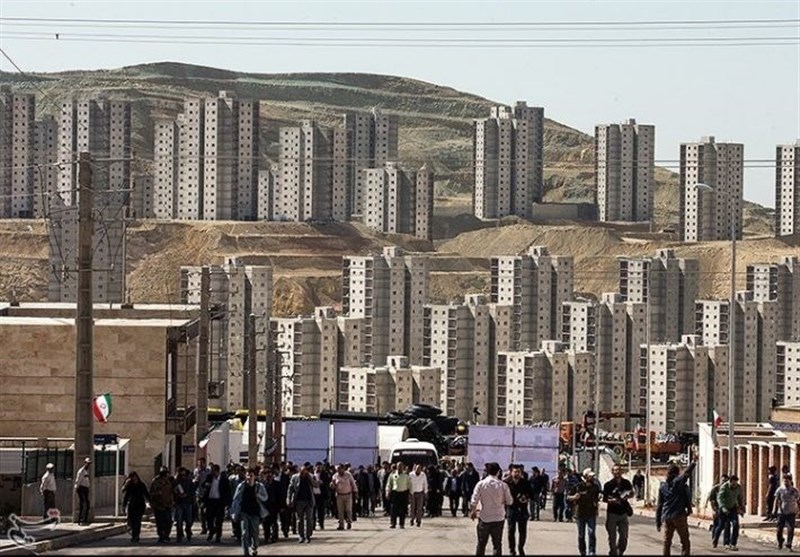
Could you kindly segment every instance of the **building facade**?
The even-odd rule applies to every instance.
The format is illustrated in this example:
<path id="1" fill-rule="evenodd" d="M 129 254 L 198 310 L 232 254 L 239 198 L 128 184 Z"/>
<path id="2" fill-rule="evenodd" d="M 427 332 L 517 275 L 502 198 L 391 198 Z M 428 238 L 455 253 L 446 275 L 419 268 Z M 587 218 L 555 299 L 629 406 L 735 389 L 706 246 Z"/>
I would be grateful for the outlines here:
<path id="1" fill-rule="evenodd" d="M 800 232 L 800 138 L 794 144 L 778 145 L 776 149 L 775 206 L 775 232 L 777 237 L 794 235 Z"/>
<path id="2" fill-rule="evenodd" d="M 543 151 L 544 109 L 540 107 L 528 107 L 524 101 L 518 101 L 514 107 L 500 106 L 493 107 L 488 118 L 474 120 L 473 132 L 474 189 L 473 198 L 473 209 L 475 216 L 481 219 L 497 219 L 510 215 L 515 215 L 528 219 L 532 218 L 533 203 L 541 201 L 543 196 Z"/>
<path id="3" fill-rule="evenodd" d="M 681 239 L 686 242 L 698 242 L 730 239 L 732 230 L 738 240 L 742 238 L 743 192 L 743 145 L 736 143 L 716 143 L 714 136 L 709 136 L 696 143 L 682 143 L 680 150 L 680 166 L 681 188 L 680 221 Z M 698 183 L 712 187 L 710 192 L 698 187 Z"/>
<path id="4" fill-rule="evenodd" d="M 637 124 L 636 119 L 629 119 L 623 123 L 599 125 L 595 126 L 596 200 L 599 221 L 650 221 L 652 214 L 654 186 L 653 180 L 655 147 L 654 143 L 655 129 L 653 125 Z"/>

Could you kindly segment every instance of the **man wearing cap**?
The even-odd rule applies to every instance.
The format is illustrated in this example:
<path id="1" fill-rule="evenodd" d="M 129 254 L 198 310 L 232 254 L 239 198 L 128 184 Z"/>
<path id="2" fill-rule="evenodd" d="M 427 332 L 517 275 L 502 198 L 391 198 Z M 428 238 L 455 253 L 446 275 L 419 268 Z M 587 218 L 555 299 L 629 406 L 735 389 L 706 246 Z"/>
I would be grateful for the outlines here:
<path id="1" fill-rule="evenodd" d="M 89 509 L 90 466 L 91 460 L 88 456 L 84 461 L 84 465 L 78 470 L 75 480 L 75 489 L 79 502 L 78 525 L 88 525 Z"/>
<path id="2" fill-rule="evenodd" d="M 46 466 L 46 470 L 41 479 L 40 488 L 40 492 L 43 497 L 43 505 L 44 509 L 43 514 L 43 518 L 48 519 L 50 509 L 56 509 L 55 500 L 56 482 L 54 472 L 54 464 L 48 463 Z"/>
<path id="3" fill-rule="evenodd" d="M 582 481 L 573 488 L 572 493 L 567 496 L 567 500 L 573 504 L 573 513 L 575 517 L 578 530 L 578 546 L 581 557 L 587 555 L 592 556 L 596 555 L 596 520 L 598 512 L 601 489 L 595 478 L 595 474 L 591 468 L 586 468 L 582 475 Z M 587 533 L 588 535 L 588 549 L 587 546 Z"/>
<path id="4" fill-rule="evenodd" d="M 473 521 L 479 517 L 477 528 L 477 539 L 476 556 L 483 556 L 489 539 L 491 536 L 494 555 L 498 556 L 502 554 L 502 535 L 506 512 L 506 507 L 514 503 L 508 484 L 500 480 L 499 475 L 501 471 L 500 465 L 494 461 L 486 464 L 486 477 L 477 483 L 470 499 L 470 516 Z M 478 505 L 480 505 L 480 518 L 478 511 Z"/>

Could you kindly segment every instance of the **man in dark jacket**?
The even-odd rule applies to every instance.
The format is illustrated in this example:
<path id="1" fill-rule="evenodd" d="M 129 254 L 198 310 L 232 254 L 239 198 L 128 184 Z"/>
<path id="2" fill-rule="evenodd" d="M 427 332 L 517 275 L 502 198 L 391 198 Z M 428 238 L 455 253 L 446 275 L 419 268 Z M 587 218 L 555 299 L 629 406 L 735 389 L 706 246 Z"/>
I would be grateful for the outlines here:
<path id="1" fill-rule="evenodd" d="M 174 488 L 175 508 L 175 523 L 178 544 L 185 540 L 188 544 L 192 539 L 193 511 L 195 505 L 195 489 L 188 469 L 181 467 L 178 470 Z"/>
<path id="2" fill-rule="evenodd" d="M 764 521 L 769 521 L 777 518 L 777 515 L 772 511 L 774 510 L 775 494 L 779 486 L 780 481 L 777 474 L 777 467 L 773 465 L 768 467 L 768 488 L 766 496 L 766 503 L 767 513 Z"/>
<path id="3" fill-rule="evenodd" d="M 281 486 L 275 478 L 275 472 L 272 468 L 266 467 L 262 471 L 262 480 L 267 490 L 268 497 L 266 505 L 268 513 L 265 519 L 262 521 L 264 530 L 265 540 L 266 544 L 278 542 L 278 519 L 281 508 L 280 506 Z"/>
<path id="4" fill-rule="evenodd" d="M 449 499 L 450 512 L 454 518 L 457 514 L 458 508 L 462 490 L 461 483 L 461 479 L 458 473 L 458 470 L 454 468 L 445 483 L 445 493 Z"/>
<path id="5" fill-rule="evenodd" d="M 529 481 L 522 476 L 523 466 L 514 464 L 511 469 L 510 475 L 505 481 L 509 486 L 513 502 L 506 510 L 506 518 L 508 529 L 508 538 L 510 555 L 514 556 L 518 553 L 520 557 L 525 555 L 524 547 L 527 539 L 527 523 L 529 516 L 528 508 L 529 502 L 534 495 Z M 517 529 L 519 535 L 517 547 L 516 533 Z"/>
<path id="6" fill-rule="evenodd" d="M 656 525 L 657 531 L 661 531 L 662 523 L 665 527 L 663 547 L 663 555 L 670 556 L 673 536 L 676 531 L 681 541 L 682 555 L 690 555 L 690 538 L 687 521 L 687 517 L 692 513 L 691 496 L 687 483 L 691 477 L 697 462 L 697 454 L 694 453 L 692 461 L 681 475 L 679 469 L 675 464 L 671 465 L 668 471 L 667 480 L 660 485 L 656 515 Z"/>
<path id="7" fill-rule="evenodd" d="M 220 544 L 225 511 L 225 507 L 230 505 L 232 498 L 230 484 L 226 476 L 222 474 L 219 464 L 214 464 L 211 469 L 211 473 L 206 479 L 204 483 L 204 501 L 206 509 L 207 529 L 207 542 L 213 539 Z"/>
<path id="8" fill-rule="evenodd" d="M 578 540 L 579 552 L 581 556 L 587 555 L 591 556 L 596 555 L 596 519 L 598 514 L 601 489 L 595 477 L 595 472 L 591 468 L 587 468 L 583 471 L 582 480 L 570 490 L 566 500 L 572 504 L 572 513 L 576 521 L 578 532 Z M 586 540 L 588 535 L 588 545 Z"/>
<path id="9" fill-rule="evenodd" d="M 469 507 L 473 492 L 477 484 L 480 480 L 479 474 L 475 469 L 473 464 L 468 462 L 465 469 L 461 474 L 461 480 L 463 503 L 462 507 L 464 517 L 469 513 Z"/>
<path id="10" fill-rule="evenodd" d="M 168 542 L 172 526 L 172 514 L 174 507 L 174 483 L 173 478 L 169 475 L 169 471 L 166 467 L 162 467 L 157 475 L 151 483 L 149 492 L 150 496 L 150 503 L 155 515 L 159 543 L 164 543 Z"/>
<path id="11" fill-rule="evenodd" d="M 609 555 L 614 556 L 622 556 L 627 548 L 629 523 L 628 522 L 628 514 L 632 509 L 628 500 L 634 495 L 632 483 L 622 476 L 622 471 L 620 465 L 613 465 L 612 470 L 613 478 L 604 484 L 603 491 L 603 501 L 607 503 L 606 522 L 606 530 L 608 535 Z"/>

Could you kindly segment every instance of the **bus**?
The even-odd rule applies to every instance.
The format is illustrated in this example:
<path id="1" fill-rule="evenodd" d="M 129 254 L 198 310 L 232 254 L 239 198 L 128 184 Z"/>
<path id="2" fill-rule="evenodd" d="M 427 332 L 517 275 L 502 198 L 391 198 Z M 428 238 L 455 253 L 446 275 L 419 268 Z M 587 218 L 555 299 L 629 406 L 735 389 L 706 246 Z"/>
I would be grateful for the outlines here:
<path id="1" fill-rule="evenodd" d="M 439 465 L 439 460 L 438 451 L 434 445 L 428 442 L 422 442 L 415 438 L 409 438 L 404 441 L 397 443 L 392 447 L 390 461 L 393 464 L 400 462 L 404 463 L 408 468 L 412 467 L 416 464 L 420 464 L 424 467 L 431 465 Z"/>

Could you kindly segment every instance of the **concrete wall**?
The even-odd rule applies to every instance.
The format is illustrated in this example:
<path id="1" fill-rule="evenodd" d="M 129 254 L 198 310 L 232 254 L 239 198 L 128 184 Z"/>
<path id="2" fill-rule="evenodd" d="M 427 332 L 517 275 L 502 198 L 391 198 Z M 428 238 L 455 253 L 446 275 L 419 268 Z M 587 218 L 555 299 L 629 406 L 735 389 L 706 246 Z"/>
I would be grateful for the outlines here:
<path id="1" fill-rule="evenodd" d="M 3 318 L 0 322 L 0 376 L 0 437 L 15 437 L 21 434 L 37 437 L 72 437 L 74 433 L 75 331 L 71 320 Z M 165 450 L 165 413 L 168 324 L 127 326 L 113 325 L 113 321 L 97 321 L 94 334 L 94 393 L 111 393 L 113 409 L 109 424 L 94 423 L 94 434 L 113 433 L 131 440 L 129 462 L 130 468 L 139 472 L 144 481 L 149 481 L 153 472 L 153 459 Z M 184 348 L 178 347 L 179 370 L 188 365 L 194 366 L 194 358 L 183 360 Z M 195 351 L 193 343 L 187 351 L 191 356 Z M 180 393 L 185 392 L 186 386 L 180 385 Z M 183 405 L 182 393 L 178 405 Z"/>
<path id="2" fill-rule="evenodd" d="M 95 499 L 94 504 L 96 509 L 101 509 L 105 512 L 113 512 L 115 500 L 115 477 L 110 477 L 95 478 Z M 43 512 L 43 498 L 39 491 L 39 482 L 22 486 L 22 516 L 41 516 Z M 72 481 L 60 478 L 57 482 L 56 495 L 56 507 L 62 515 L 69 516 L 72 512 L 73 496 Z M 120 491 L 124 482 L 124 476 L 120 476 L 119 481 Z M 120 510 L 122 503 L 122 493 L 119 497 Z"/>

